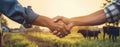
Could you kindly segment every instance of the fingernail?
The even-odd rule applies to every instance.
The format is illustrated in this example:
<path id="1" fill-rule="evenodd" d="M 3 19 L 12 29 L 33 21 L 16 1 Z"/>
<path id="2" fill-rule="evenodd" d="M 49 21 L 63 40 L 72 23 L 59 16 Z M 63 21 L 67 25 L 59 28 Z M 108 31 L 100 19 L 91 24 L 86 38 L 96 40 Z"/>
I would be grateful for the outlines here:
<path id="1" fill-rule="evenodd" d="M 55 35 L 59 32 L 55 30 L 56 31 L 51 32 Z"/>

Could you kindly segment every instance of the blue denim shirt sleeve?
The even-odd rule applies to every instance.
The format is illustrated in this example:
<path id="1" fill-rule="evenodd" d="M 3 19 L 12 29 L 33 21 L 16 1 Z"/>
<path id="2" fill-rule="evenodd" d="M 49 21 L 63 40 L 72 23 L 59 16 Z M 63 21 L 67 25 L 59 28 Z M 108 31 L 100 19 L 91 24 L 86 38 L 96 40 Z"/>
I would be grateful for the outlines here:
<path id="1" fill-rule="evenodd" d="M 0 0 L 0 13 L 4 14 L 6 16 L 12 20 L 23 25 L 25 26 L 23 27 L 30 27 L 32 22 L 38 17 L 38 13 L 37 15 L 31 8 L 26 8 L 21 6 L 17 0 Z"/>
<path id="2" fill-rule="evenodd" d="M 11 16 L 15 11 L 24 12 L 24 7 L 23 7 L 19 4 L 17 0 L 0 0 L 0 12 L 8 16 Z"/>
<path id="3" fill-rule="evenodd" d="M 0 0 L 0 12 L 2 13 L 11 19 L 21 24 L 23 24 L 24 19 L 22 18 L 25 16 L 23 16 L 25 12 L 24 7 L 23 7 L 19 4 L 17 0 Z M 20 16 L 15 16 L 17 15 L 22 15 Z M 20 21 L 18 20 L 21 19 Z"/>

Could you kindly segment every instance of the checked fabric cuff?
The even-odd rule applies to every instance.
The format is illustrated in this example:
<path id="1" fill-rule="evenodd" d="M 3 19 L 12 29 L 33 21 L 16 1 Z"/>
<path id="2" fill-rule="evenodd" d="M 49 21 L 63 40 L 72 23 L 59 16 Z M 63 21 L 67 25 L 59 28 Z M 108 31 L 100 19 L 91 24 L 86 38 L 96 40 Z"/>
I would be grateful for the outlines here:
<path id="1" fill-rule="evenodd" d="M 118 7 L 120 6 L 120 5 L 116 5 L 119 3 L 116 2 L 114 2 L 109 5 L 105 7 L 104 11 L 106 15 L 106 17 L 109 23 L 113 23 L 119 21 L 120 17 L 120 12 Z"/>

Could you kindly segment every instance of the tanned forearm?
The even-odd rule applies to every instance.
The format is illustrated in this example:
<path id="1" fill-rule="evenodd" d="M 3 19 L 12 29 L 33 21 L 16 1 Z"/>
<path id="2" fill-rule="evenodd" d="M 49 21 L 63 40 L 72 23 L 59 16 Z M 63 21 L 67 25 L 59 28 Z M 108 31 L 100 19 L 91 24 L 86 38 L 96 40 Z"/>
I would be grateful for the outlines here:
<path id="1" fill-rule="evenodd" d="M 101 10 L 100 10 L 89 15 L 78 17 L 71 18 L 70 21 L 72 21 L 75 25 L 76 26 L 85 26 L 98 25 L 106 22 L 106 17 L 103 9 Z"/>
<path id="2" fill-rule="evenodd" d="M 38 16 L 32 24 L 41 26 L 51 28 L 55 28 L 53 27 L 54 25 L 54 24 L 53 20 L 47 17 L 43 16 Z"/>

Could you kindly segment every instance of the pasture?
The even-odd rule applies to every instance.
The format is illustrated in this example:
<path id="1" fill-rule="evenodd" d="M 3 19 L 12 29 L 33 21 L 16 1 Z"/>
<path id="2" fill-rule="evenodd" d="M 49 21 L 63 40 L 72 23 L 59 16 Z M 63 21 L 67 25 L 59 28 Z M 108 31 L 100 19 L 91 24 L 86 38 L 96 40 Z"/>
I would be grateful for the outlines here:
<path id="1" fill-rule="evenodd" d="M 9 39 L 6 39 L 6 42 L 10 42 L 10 44 L 6 44 L 6 47 L 12 46 L 13 47 L 119 47 L 120 45 L 120 37 L 118 37 L 116 41 L 113 42 L 112 40 L 109 40 L 108 35 L 104 40 L 103 37 L 103 33 L 102 33 L 98 35 L 98 39 L 90 38 L 92 39 L 85 39 L 81 34 L 74 32 L 73 32 L 64 38 L 59 38 L 48 32 L 28 32 L 30 33 L 26 32 L 28 33 L 22 32 L 18 32 L 20 33 L 9 33 L 10 35 L 9 34 Z"/>

